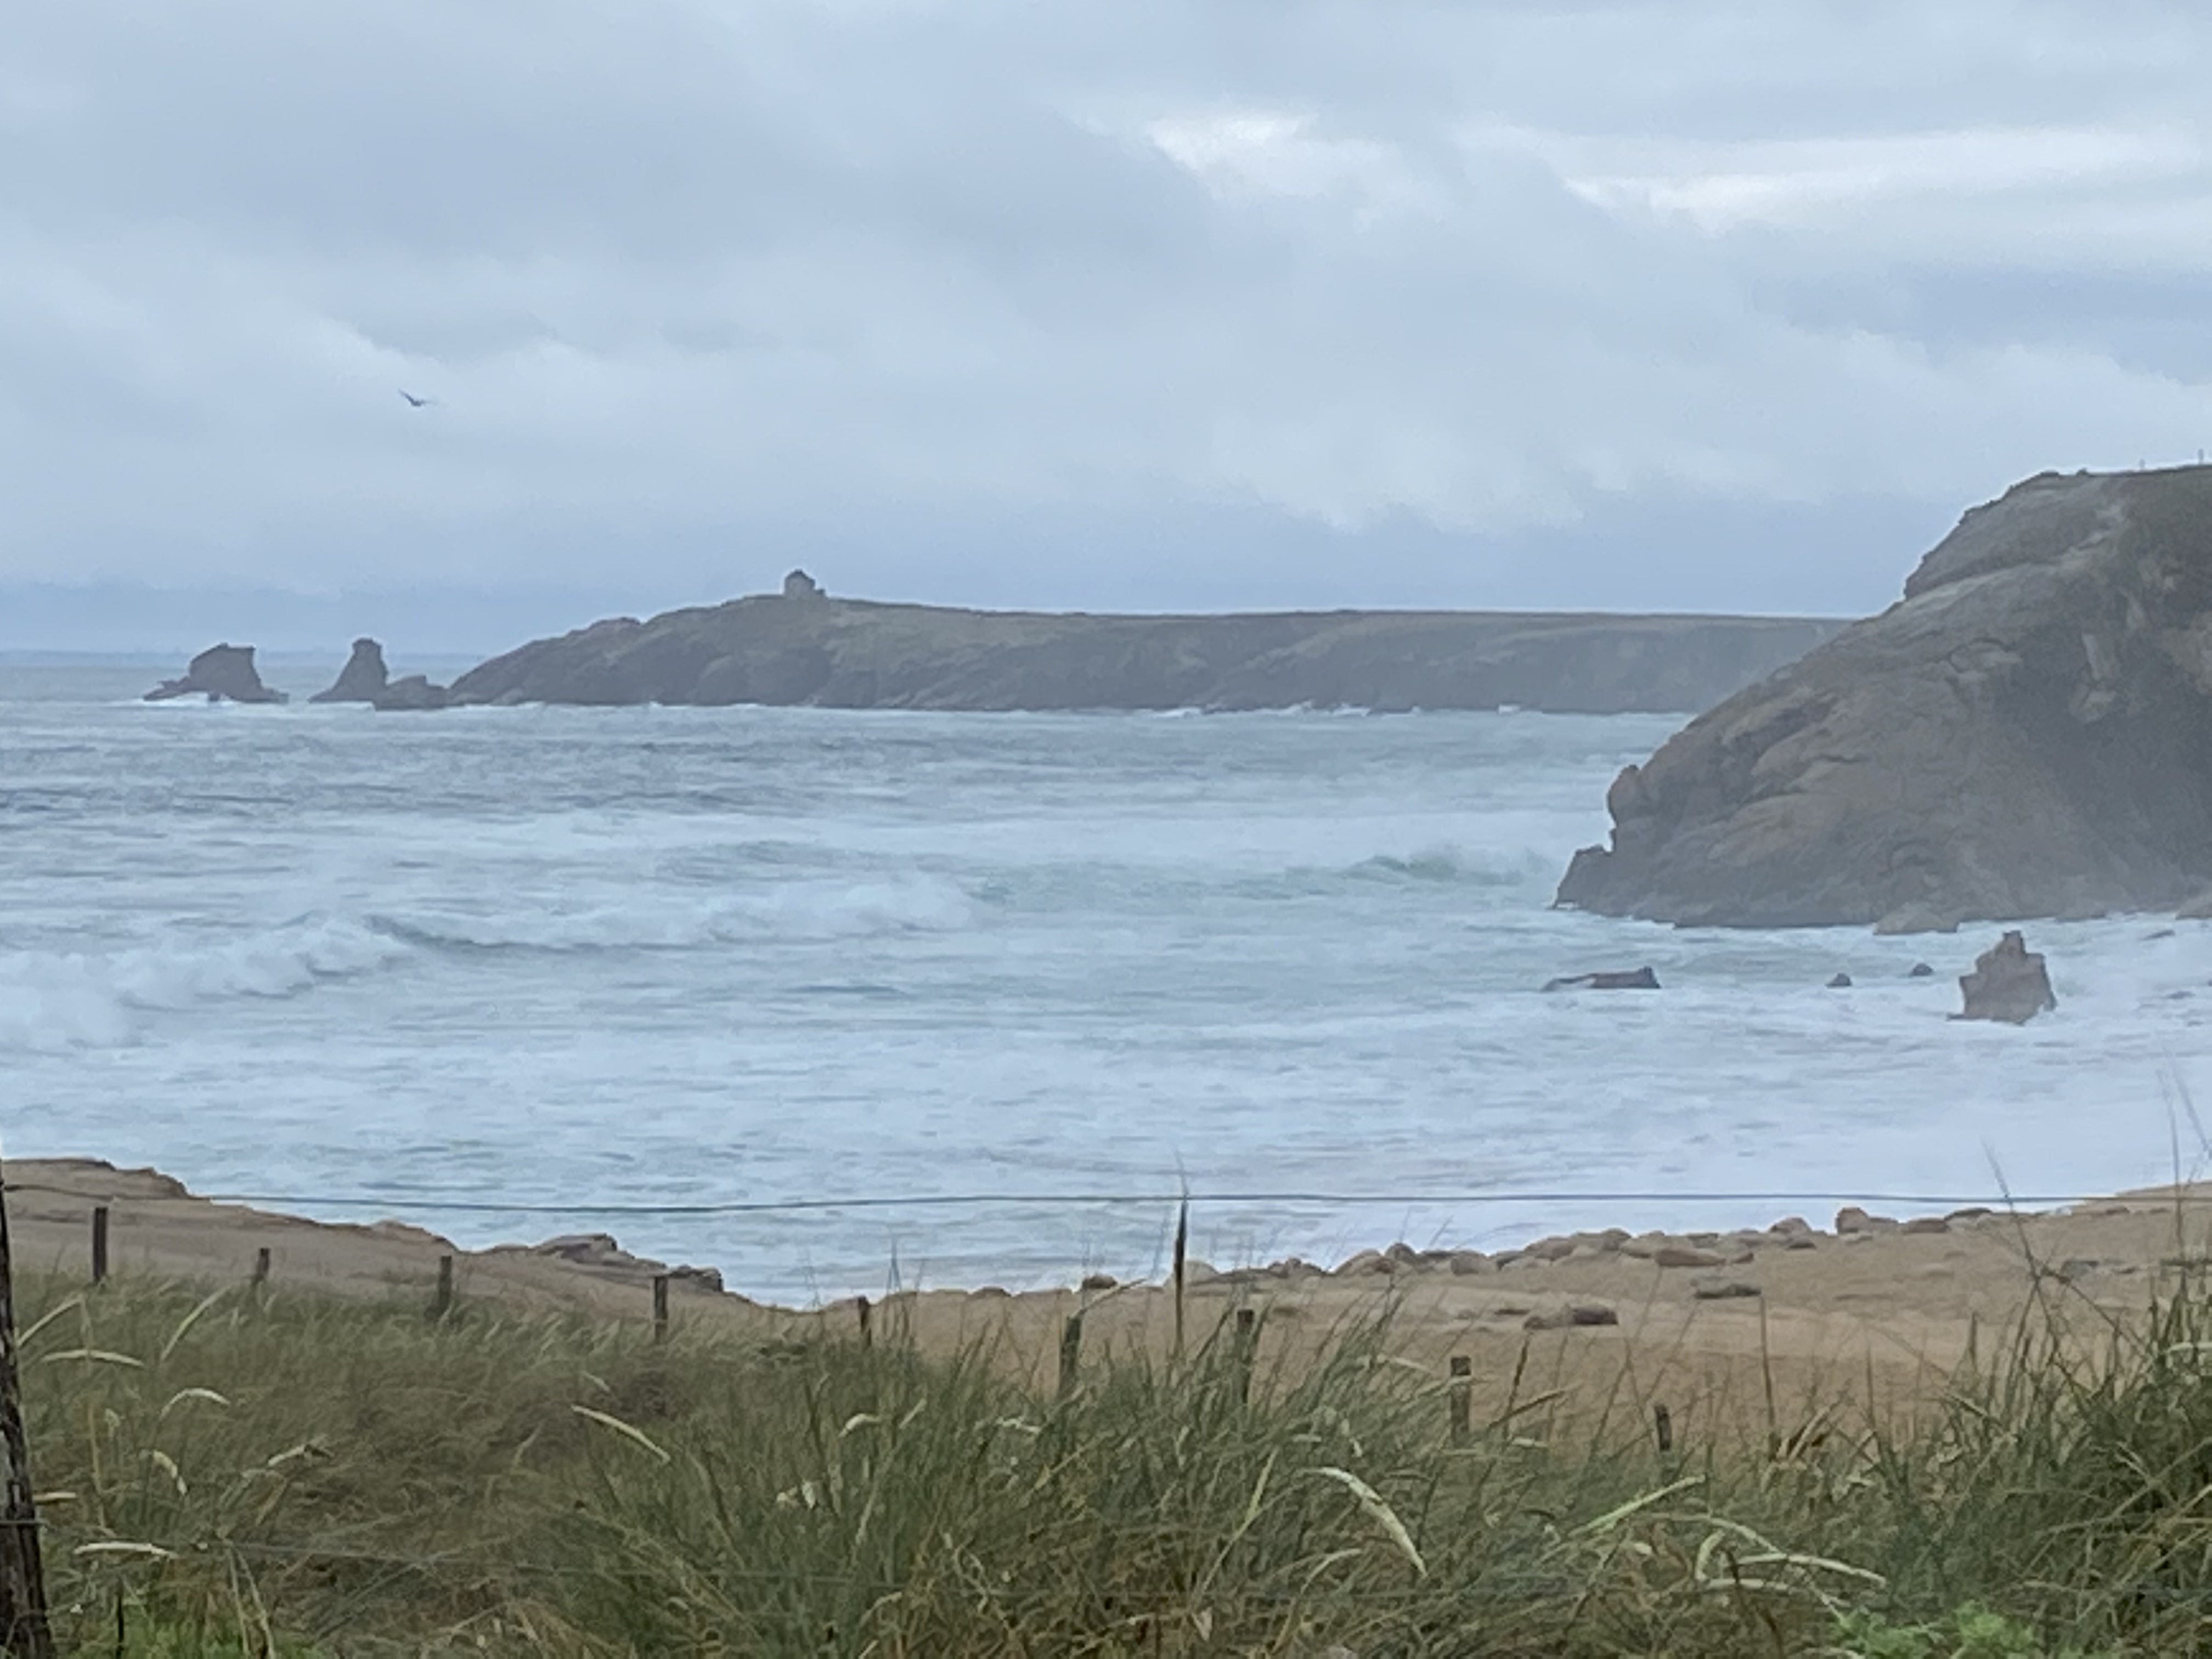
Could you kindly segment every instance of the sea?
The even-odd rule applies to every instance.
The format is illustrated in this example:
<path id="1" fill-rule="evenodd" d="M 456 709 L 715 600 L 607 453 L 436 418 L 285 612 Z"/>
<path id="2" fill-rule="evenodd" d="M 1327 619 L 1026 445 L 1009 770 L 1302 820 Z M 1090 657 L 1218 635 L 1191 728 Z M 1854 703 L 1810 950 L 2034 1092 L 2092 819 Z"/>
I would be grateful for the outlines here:
<path id="1" fill-rule="evenodd" d="M 1572 850 L 1604 836 L 1606 785 L 1683 718 L 1497 714 L 1006 714 L 641 708 L 469 709 L 429 715 L 139 702 L 170 662 L 0 658 L 0 1152 L 94 1157 L 330 1221 L 408 1220 L 472 1248 L 603 1231 L 640 1255 L 720 1269 L 732 1290 L 794 1305 L 902 1286 L 1026 1287 L 1160 1273 L 1186 1197 L 1192 1255 L 1221 1268 L 1296 1255 L 1327 1264 L 1369 1246 L 1496 1249 L 1577 1227 L 1731 1228 L 1862 1202 L 1892 1213 L 2109 1191 L 2201 1172 L 2212 1104 L 2212 925 L 2141 916 L 2028 927 L 2051 963 L 2060 1006 L 2023 1029 L 1956 1023 L 1957 978 L 1999 929 L 1892 939 L 1863 930 L 1686 931 L 1553 909 L 1552 894 Z M 1650 965 L 1658 993 L 1547 993 L 1555 975 Z M 264 661 L 271 682 L 311 691 L 337 660 Z"/>

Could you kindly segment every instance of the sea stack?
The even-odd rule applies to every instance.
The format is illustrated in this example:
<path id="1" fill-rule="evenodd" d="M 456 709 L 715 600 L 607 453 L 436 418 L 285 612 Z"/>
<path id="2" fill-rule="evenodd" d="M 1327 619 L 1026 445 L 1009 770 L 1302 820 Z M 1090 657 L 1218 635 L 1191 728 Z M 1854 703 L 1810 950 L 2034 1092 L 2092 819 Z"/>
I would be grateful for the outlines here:
<path id="1" fill-rule="evenodd" d="M 165 682 L 146 693 L 143 701 L 158 702 L 202 695 L 210 702 L 229 702 L 250 704 L 274 704 L 286 702 L 285 695 L 264 684 L 254 663 L 254 647 L 237 647 L 224 643 L 210 647 L 191 659 L 183 677 Z"/>
<path id="2" fill-rule="evenodd" d="M 384 695 L 389 684 L 389 674 L 380 641 L 365 636 L 354 641 L 349 659 L 331 686 L 311 697 L 313 703 L 374 703 Z"/>
<path id="3" fill-rule="evenodd" d="M 365 637 L 356 641 L 349 661 L 331 686 L 310 700 L 317 703 L 365 703 L 385 712 L 411 712 L 442 709 L 453 702 L 448 689 L 434 684 L 420 674 L 392 678 L 379 641 Z"/>
<path id="4" fill-rule="evenodd" d="M 1984 1020 L 2021 1024 L 2057 1006 L 2043 955 L 2027 951 L 2022 933 L 2008 929 L 1996 945 L 1978 958 L 1974 970 L 1960 977 L 1964 1008 L 1956 1018 L 1964 1020 Z"/>

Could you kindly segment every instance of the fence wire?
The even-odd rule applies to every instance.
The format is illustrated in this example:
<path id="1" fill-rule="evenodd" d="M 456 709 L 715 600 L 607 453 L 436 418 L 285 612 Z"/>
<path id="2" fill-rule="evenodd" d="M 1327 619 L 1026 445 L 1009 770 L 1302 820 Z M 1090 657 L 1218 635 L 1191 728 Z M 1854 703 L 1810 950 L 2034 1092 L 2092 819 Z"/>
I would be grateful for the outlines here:
<path id="1" fill-rule="evenodd" d="M 653 1201 L 507 1200 L 434 1189 L 396 1188 L 374 1194 L 306 1194 L 252 1191 L 194 1193 L 189 1196 L 210 1203 L 321 1209 L 425 1210 L 504 1216 L 677 1218 L 939 1208 L 1302 1206 L 1342 1207 L 1511 1205 L 1887 1204 L 1926 1207 L 2050 1208 L 2113 1200 L 2113 1193 L 1912 1192 L 1855 1190 L 1596 1190 L 1500 1188 L 1455 1191 L 1342 1192 L 1311 1189 L 1163 1191 L 1107 1193 L 1069 1191 L 869 1194 L 800 1198 Z M 0 1191 L 41 1192 L 76 1197 L 88 1196 L 83 1188 L 6 1180 Z M 2183 1189 L 2146 1194 L 2142 1202 L 2212 1204 L 2212 1192 Z"/>

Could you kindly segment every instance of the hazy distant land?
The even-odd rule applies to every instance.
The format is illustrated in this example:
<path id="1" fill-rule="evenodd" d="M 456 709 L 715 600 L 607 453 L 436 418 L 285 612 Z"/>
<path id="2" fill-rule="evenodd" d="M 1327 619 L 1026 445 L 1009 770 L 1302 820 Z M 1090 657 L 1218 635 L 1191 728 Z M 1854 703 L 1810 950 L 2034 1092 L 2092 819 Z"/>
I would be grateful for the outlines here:
<path id="1" fill-rule="evenodd" d="M 1800 655 L 1840 625 L 1812 619 L 1380 611 L 1164 617 L 996 612 L 843 600 L 810 592 L 796 579 L 786 594 L 667 613 L 647 621 L 617 619 L 512 651 L 470 672 L 452 688 L 456 702 L 737 704 L 990 710 L 1343 708 L 1382 710 L 1493 708 L 1504 704 L 1556 712 L 1601 713 L 1699 709 Z"/>
<path id="2" fill-rule="evenodd" d="M 1817 618 L 1437 611 L 1342 611 L 1159 616 L 991 611 L 832 599 L 794 571 L 781 593 L 668 612 L 645 621 L 619 617 L 526 644 L 476 666 L 447 688 L 387 677 L 379 642 L 362 638 L 338 681 L 311 699 L 415 710 L 481 704 L 769 706 L 1033 712 L 1357 708 L 1383 712 L 1518 708 L 1562 713 L 1691 712 L 1705 708 L 1800 656 L 1844 625 Z M 185 674 L 148 694 L 153 698 L 203 694 L 228 702 L 283 702 L 286 695 L 259 682 L 250 647 L 219 646 L 200 654 Z"/>

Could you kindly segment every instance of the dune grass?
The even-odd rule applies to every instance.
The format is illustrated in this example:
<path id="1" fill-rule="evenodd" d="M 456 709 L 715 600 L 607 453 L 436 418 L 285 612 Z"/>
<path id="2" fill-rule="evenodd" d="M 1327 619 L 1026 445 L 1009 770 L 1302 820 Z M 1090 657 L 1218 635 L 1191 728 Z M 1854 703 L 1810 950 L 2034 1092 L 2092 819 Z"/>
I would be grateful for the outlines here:
<path id="1" fill-rule="evenodd" d="M 1844 1419 L 1762 1446 L 1658 1450 L 1638 1410 L 1571 1427 L 1542 1397 L 1454 1439 L 1443 1381 L 1390 1358 L 1386 1318 L 1342 1332 L 1317 1365 L 1255 1373 L 1233 1326 L 1173 1366 L 1137 1352 L 1095 1354 L 1070 1392 L 1027 1387 L 985 1346 L 924 1357 L 885 1328 L 872 1347 L 840 1340 L 764 1347 L 684 1334 L 656 1348 L 635 1328 L 386 1307 L 116 1282 L 94 1291 L 33 1281 L 18 1286 L 32 1445 L 58 1632 L 69 1653 L 299 1655 L 441 1652 L 861 1656 L 1437 1655 L 1972 1656 L 2201 1652 L 2212 1637 L 2212 1304 L 2185 1284 L 2140 1323 L 2086 1343 L 2047 1307 L 1908 1430 Z"/>

